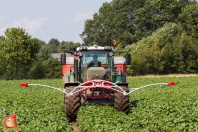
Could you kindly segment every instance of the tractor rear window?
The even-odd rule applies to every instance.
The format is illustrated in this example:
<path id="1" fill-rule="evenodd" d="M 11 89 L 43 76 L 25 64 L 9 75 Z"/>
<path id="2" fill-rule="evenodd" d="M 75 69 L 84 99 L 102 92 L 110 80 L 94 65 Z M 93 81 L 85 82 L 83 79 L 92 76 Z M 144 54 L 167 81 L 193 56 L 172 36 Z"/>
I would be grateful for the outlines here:
<path id="1" fill-rule="evenodd" d="M 100 51 L 96 50 L 98 51 L 93 50 L 91 51 L 84 51 L 82 52 L 83 56 L 82 58 L 82 62 L 84 65 L 89 64 L 92 60 L 93 62 L 93 57 L 96 56 L 97 56 L 97 60 L 101 62 L 101 64 L 108 64 L 109 62 L 108 56 L 109 52 L 110 51 Z"/>

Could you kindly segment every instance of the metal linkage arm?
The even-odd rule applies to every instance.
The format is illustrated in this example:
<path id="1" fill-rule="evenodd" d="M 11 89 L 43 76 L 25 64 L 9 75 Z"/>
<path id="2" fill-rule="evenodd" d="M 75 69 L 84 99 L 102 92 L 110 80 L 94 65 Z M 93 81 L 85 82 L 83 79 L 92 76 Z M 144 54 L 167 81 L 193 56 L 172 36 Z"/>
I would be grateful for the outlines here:
<path id="1" fill-rule="evenodd" d="M 124 95 L 128 95 L 138 90 L 152 86 L 159 85 L 161 86 L 164 85 L 170 86 L 175 85 L 175 82 L 162 83 L 158 83 L 146 85 L 138 88 L 129 88 L 130 90 L 130 92 L 128 93 L 125 91 L 119 86 L 115 83 L 109 82 L 110 81 L 100 80 L 90 80 L 92 81 L 88 81 L 84 83 L 79 83 L 79 85 L 77 87 L 73 88 L 73 90 L 72 91 L 68 93 L 62 88 L 58 88 L 46 85 L 39 84 L 35 84 L 21 83 L 20 86 L 28 87 L 29 86 L 38 86 L 45 87 L 53 89 L 60 91 L 64 93 L 68 96 L 70 96 L 76 93 L 88 90 L 89 89 L 101 88 L 106 89 L 110 89 L 110 90 L 122 93 Z"/>
<path id="2" fill-rule="evenodd" d="M 22 83 L 19 85 L 23 87 L 34 86 L 38 86 L 45 87 L 57 90 L 62 92 L 66 94 L 67 94 L 63 88 L 58 88 L 46 85 L 38 84 L 30 84 L 26 83 Z"/>
<path id="3" fill-rule="evenodd" d="M 157 85 L 162 86 L 163 85 L 167 86 L 171 86 L 175 85 L 175 82 L 170 82 L 166 83 L 159 83 L 151 84 L 143 86 L 136 88 L 129 88 L 130 90 L 131 91 L 127 94 L 130 94 L 138 90 L 152 86 L 156 86 Z"/>

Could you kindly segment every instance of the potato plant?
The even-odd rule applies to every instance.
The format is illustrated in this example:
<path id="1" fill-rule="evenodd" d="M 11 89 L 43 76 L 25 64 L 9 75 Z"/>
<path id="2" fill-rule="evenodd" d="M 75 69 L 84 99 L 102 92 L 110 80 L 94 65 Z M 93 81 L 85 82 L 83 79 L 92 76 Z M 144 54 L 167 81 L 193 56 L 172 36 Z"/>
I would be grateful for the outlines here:
<path id="1" fill-rule="evenodd" d="M 111 106 L 103 105 L 89 105 L 80 107 L 77 119 L 77 126 L 84 132 L 119 132 L 117 131 L 130 132 L 132 131 L 137 132 L 154 132 L 163 131 L 165 132 L 198 131 L 198 87 L 197 89 L 198 81 L 197 83 L 198 77 L 161 77 L 157 78 L 128 78 L 129 86 L 130 88 L 135 87 L 139 87 L 147 84 L 174 81 L 176 82 L 176 86 L 154 86 L 134 92 L 130 96 L 130 107 L 131 105 L 130 113 L 127 115 L 122 112 L 119 112 Z M 20 83 L 25 81 L 31 83 L 43 84 L 63 88 L 62 80 L 24 80 L 0 81 L 1 86 L 0 91 L 0 120 L 2 123 L 4 116 L 14 112 L 17 116 L 17 119 L 19 123 L 19 131 L 28 131 L 71 132 L 72 130 L 71 125 L 66 118 L 65 113 L 65 108 L 63 102 L 63 93 L 52 89 L 40 87 L 19 87 Z M 3 125 L 0 125 L 0 131 L 3 131 Z"/>
<path id="2" fill-rule="evenodd" d="M 43 131 L 47 132 L 47 131 L 51 132 L 60 131 L 69 132 L 71 131 L 71 127 L 67 120 L 66 119 L 64 106 L 63 101 L 63 93 L 50 89 L 41 87 L 19 87 L 20 83 L 26 81 L 30 83 L 39 83 L 47 85 L 52 85 L 58 87 L 62 87 L 62 83 L 61 80 L 22 80 L 18 81 L 14 80 L 15 81 L 0 81 L 1 86 L 0 93 L 0 119 L 1 123 L 3 119 L 5 115 L 7 115 L 11 113 L 15 113 L 17 115 L 17 119 L 19 123 L 18 127 L 20 132 L 21 131 L 25 131 L 23 132 L 30 131 Z M 3 130 L 3 125 L 0 125 L 0 131 Z"/>
<path id="3" fill-rule="evenodd" d="M 145 132 L 154 131 L 162 131 L 166 132 L 173 131 L 179 132 L 184 131 L 198 131 L 198 94 L 197 81 L 198 77 L 185 77 L 175 78 L 177 77 L 167 78 L 162 77 L 160 78 L 128 78 L 129 83 L 129 87 L 138 87 L 152 83 L 161 82 L 175 81 L 177 86 L 170 86 L 172 87 L 164 86 L 154 86 L 134 92 L 130 96 L 131 109 L 130 114 L 126 115 L 124 113 L 116 111 L 113 107 L 107 106 L 97 106 L 93 105 L 91 106 L 81 107 L 78 116 L 78 123 L 80 127 L 83 131 L 87 131 L 91 132 L 94 131 L 99 132 L 104 131 L 113 132 L 122 131 L 126 132 L 137 131 L 137 132 L 141 131 Z"/>

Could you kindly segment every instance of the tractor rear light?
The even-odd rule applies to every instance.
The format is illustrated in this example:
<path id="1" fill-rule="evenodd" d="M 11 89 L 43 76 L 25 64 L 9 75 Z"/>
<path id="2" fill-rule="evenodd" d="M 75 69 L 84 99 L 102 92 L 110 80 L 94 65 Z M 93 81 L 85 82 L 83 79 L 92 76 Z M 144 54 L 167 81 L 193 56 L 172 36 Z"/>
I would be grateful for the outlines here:
<path id="1" fill-rule="evenodd" d="M 26 83 L 24 82 L 19 85 L 23 87 L 28 87 L 28 83 Z"/>
<path id="2" fill-rule="evenodd" d="M 175 82 L 168 82 L 167 84 L 168 86 L 172 86 L 175 85 Z"/>

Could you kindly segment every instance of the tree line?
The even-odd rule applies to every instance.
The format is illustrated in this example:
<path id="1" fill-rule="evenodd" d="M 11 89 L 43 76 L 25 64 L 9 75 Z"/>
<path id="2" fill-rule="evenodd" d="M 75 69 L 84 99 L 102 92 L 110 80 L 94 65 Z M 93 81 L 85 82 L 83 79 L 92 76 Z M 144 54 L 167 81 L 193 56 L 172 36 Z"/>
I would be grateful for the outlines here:
<path id="1" fill-rule="evenodd" d="M 9 28 L 5 30 L 5 35 L 0 37 L 0 79 L 4 79 L 8 80 L 15 79 L 37 79 L 46 78 L 51 79 L 56 78 L 60 78 L 62 77 L 61 72 L 61 66 L 59 61 L 51 56 L 51 53 L 63 53 L 64 51 L 73 49 L 75 47 L 80 46 L 80 43 L 69 42 L 65 41 L 59 42 L 58 39 L 53 38 L 47 43 L 43 41 L 36 38 L 32 38 L 28 33 L 26 33 L 24 29 L 20 28 Z"/>
<path id="2" fill-rule="evenodd" d="M 115 39 L 118 43 L 117 53 L 125 49 L 126 52 L 131 53 L 132 57 L 132 61 L 127 70 L 129 75 L 161 74 L 184 73 L 198 73 L 198 18 L 196 17 L 198 14 L 198 6 L 197 1 L 193 0 L 113 0 L 112 2 L 103 4 L 98 13 L 93 14 L 93 19 L 86 20 L 85 24 L 85 28 L 81 35 L 83 40 L 86 45 L 98 44 L 99 45 L 111 45 Z"/>
<path id="3" fill-rule="evenodd" d="M 121 55 L 123 55 L 128 52 L 132 54 L 132 61 L 130 66 L 128 66 L 128 75 L 162 74 L 179 73 L 197 73 L 198 71 L 198 22 L 198 6 L 196 0 L 114 0 L 108 3 L 106 2 L 100 7 L 98 13 L 94 13 L 93 18 L 85 21 L 83 32 L 80 35 L 84 43 L 77 43 L 65 41 L 59 42 L 57 39 L 53 38 L 47 43 L 36 38 L 33 38 L 21 28 L 10 28 L 6 29 L 5 33 L 6 34 L 0 37 L 0 79 L 27 79 L 34 78 L 32 79 L 49 78 L 61 78 L 61 66 L 59 61 L 50 56 L 51 53 L 60 53 L 66 51 L 70 51 L 75 47 L 82 45 L 90 45 L 111 46 L 114 40 L 118 42 L 117 52 L 122 51 L 124 48 L 126 52 Z"/>

